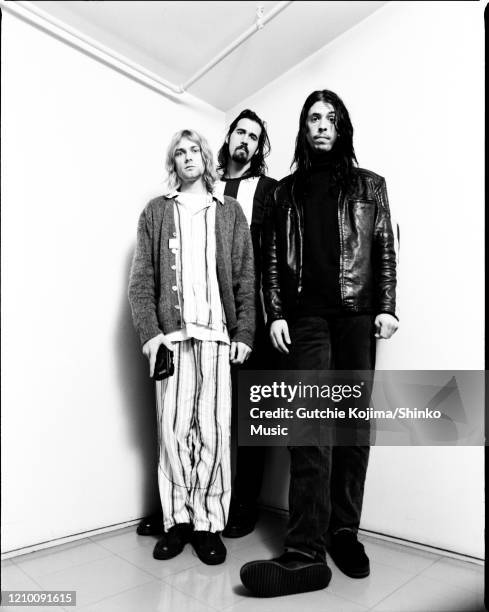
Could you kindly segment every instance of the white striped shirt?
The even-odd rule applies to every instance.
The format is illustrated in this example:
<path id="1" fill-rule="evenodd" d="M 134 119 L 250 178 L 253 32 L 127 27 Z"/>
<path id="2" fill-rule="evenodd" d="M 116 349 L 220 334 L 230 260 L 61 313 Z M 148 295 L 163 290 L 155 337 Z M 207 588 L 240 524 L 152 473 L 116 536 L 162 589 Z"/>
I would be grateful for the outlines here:
<path id="1" fill-rule="evenodd" d="M 259 176 L 245 178 L 240 180 L 237 194 L 235 199 L 239 202 L 247 220 L 249 226 L 251 226 L 253 210 L 254 198 L 258 183 L 261 177 Z M 226 185 L 226 182 L 221 180 L 216 182 L 214 186 L 214 194 L 221 199 L 223 198 Z"/>
<path id="2" fill-rule="evenodd" d="M 169 341 L 181 341 L 192 337 L 197 339 L 230 342 L 217 278 L 215 230 L 215 203 L 210 195 L 202 195 L 183 193 L 178 193 L 174 201 L 174 213 L 176 236 L 173 246 L 177 251 L 176 264 L 177 285 L 172 288 L 177 291 L 182 315 L 183 328 L 167 335 Z"/>

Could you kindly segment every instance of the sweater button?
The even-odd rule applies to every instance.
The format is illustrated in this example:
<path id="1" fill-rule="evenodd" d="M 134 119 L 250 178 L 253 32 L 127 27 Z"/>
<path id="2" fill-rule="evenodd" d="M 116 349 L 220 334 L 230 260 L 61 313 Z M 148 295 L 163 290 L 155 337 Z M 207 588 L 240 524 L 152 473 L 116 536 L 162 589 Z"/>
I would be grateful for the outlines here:
<path id="1" fill-rule="evenodd" d="M 174 270 L 176 270 L 176 265 L 172 264 L 174 265 L 171 265 L 171 269 Z"/>
<path id="2" fill-rule="evenodd" d="M 173 232 L 172 236 L 173 234 L 173 237 L 175 237 L 177 236 L 176 232 Z"/>
<path id="3" fill-rule="evenodd" d="M 175 291 L 177 291 L 177 286 L 173 285 L 175 286 L 172 286 L 172 290 Z"/>
<path id="4" fill-rule="evenodd" d="M 180 310 L 180 305 L 178 304 L 176 304 L 175 307 L 177 310 Z"/>

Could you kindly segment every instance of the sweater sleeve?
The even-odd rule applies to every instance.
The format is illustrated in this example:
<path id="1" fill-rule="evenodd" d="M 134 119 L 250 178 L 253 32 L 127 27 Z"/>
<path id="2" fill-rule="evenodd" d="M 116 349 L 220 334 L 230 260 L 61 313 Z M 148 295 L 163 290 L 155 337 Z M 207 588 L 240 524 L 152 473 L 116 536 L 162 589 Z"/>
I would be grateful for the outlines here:
<path id="1" fill-rule="evenodd" d="M 232 260 L 233 292 L 234 296 L 237 322 L 237 328 L 231 339 L 236 342 L 242 342 L 253 348 L 256 321 L 255 272 L 252 241 L 248 223 L 241 207 L 237 203 L 233 237 Z"/>
<path id="2" fill-rule="evenodd" d="M 140 215 L 138 226 L 136 247 L 131 267 L 128 291 L 128 296 L 132 313 L 133 322 L 140 339 L 141 345 L 161 332 L 158 322 L 157 313 L 157 303 L 155 281 L 155 273 L 153 257 L 153 237 L 152 216 L 148 206 Z"/>

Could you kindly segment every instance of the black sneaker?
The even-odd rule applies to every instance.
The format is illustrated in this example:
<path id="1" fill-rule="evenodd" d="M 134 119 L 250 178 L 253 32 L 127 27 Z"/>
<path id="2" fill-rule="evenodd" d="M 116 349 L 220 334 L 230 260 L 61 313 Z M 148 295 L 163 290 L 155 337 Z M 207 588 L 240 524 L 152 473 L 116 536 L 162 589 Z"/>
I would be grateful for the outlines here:
<path id="1" fill-rule="evenodd" d="M 297 552 L 287 552 L 276 559 L 257 561 L 247 563 L 241 568 L 240 575 L 243 585 L 256 596 L 263 597 L 281 596 L 323 589 L 328 586 L 331 578 L 331 571 L 325 561 L 319 561 Z"/>
<path id="2" fill-rule="evenodd" d="M 157 513 L 144 518 L 140 522 L 137 528 L 137 534 L 146 536 L 153 535 L 159 535 L 164 533 L 163 524 L 163 520 L 162 513 Z"/>
<path id="3" fill-rule="evenodd" d="M 160 560 L 168 560 L 180 554 L 184 548 L 185 544 L 189 542 L 192 534 L 192 526 L 189 524 L 176 524 L 166 532 L 163 532 L 163 535 L 155 546 L 153 553 L 153 558 Z"/>
<path id="4" fill-rule="evenodd" d="M 197 555 L 202 562 L 209 565 L 215 565 L 223 563 L 226 557 L 226 549 L 218 533 L 213 533 L 209 531 L 194 531 L 191 538 L 191 542 Z"/>
<path id="5" fill-rule="evenodd" d="M 254 530 L 258 517 L 258 513 L 256 506 L 243 504 L 233 500 L 230 505 L 229 517 L 226 525 L 222 533 L 223 536 L 229 538 L 240 538 L 250 533 Z"/>
<path id="6" fill-rule="evenodd" d="M 336 565 L 344 574 L 352 578 L 362 578 L 367 577 L 370 573 L 370 567 L 369 560 L 364 550 L 364 546 L 358 540 L 356 533 L 348 530 L 343 530 L 331 536 L 331 539 L 328 551 Z"/>

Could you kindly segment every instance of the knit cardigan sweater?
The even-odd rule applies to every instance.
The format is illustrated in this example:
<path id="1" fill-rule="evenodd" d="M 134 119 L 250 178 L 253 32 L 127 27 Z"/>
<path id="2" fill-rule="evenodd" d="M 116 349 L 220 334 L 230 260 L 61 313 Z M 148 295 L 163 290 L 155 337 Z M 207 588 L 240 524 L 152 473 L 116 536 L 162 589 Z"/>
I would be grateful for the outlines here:
<path id="1" fill-rule="evenodd" d="M 137 233 L 137 243 L 130 274 L 128 294 L 134 324 L 140 338 L 141 344 L 161 333 L 166 334 L 184 327 L 179 308 L 177 293 L 171 288 L 177 285 L 176 272 L 176 252 L 170 248 L 170 239 L 176 237 L 173 208 L 174 204 L 173 197 L 161 196 L 150 201 L 140 215 Z M 239 203 L 233 198 L 224 196 L 222 201 L 214 197 L 216 204 L 215 221 L 217 277 L 226 318 L 227 327 L 231 341 L 242 342 L 253 348 L 255 328 L 255 282 L 253 252 L 249 226 Z"/>

